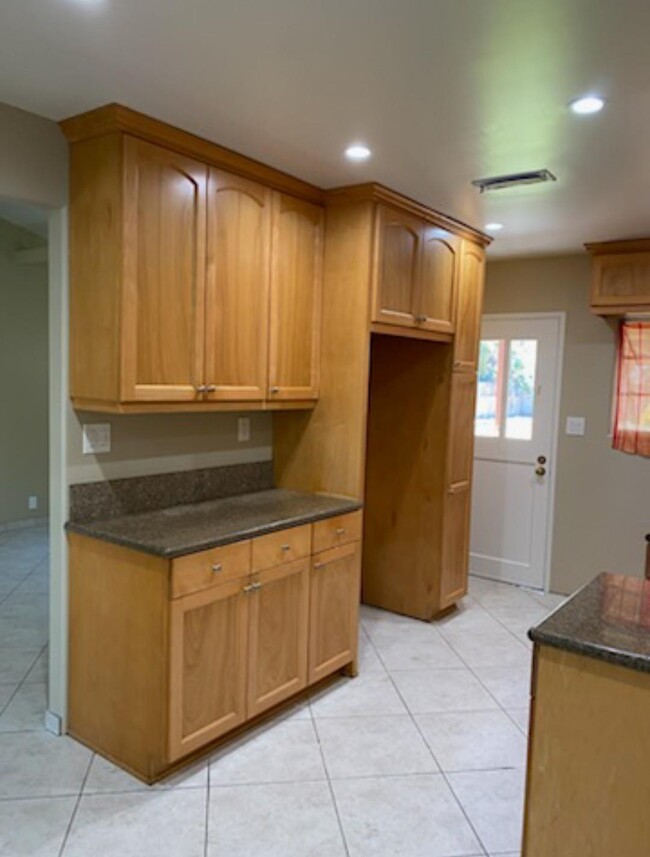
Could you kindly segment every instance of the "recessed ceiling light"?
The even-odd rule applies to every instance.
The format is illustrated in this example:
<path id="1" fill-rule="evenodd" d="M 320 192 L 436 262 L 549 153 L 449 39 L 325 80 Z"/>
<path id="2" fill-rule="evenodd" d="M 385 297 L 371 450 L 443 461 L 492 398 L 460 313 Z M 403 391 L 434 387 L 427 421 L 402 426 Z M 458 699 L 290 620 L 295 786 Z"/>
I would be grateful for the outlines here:
<path id="1" fill-rule="evenodd" d="M 503 229 L 503 224 L 498 222 L 492 222 L 485 224 L 485 230 L 488 232 L 497 232 Z"/>
<path id="2" fill-rule="evenodd" d="M 345 155 L 349 160 L 356 161 L 363 161 L 368 159 L 372 153 L 368 147 L 362 144 L 354 144 L 345 149 Z"/>
<path id="3" fill-rule="evenodd" d="M 588 95 L 572 100 L 569 105 L 573 112 L 580 115 L 585 115 L 599 112 L 605 106 L 605 99 L 596 95 Z"/>

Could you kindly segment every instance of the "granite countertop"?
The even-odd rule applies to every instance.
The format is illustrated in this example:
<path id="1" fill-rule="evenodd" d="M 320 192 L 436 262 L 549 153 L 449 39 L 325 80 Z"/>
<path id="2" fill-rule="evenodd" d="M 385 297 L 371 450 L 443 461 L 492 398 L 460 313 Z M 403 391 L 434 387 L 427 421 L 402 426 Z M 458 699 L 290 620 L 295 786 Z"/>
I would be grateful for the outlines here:
<path id="1" fill-rule="evenodd" d="M 579 590 L 540 624 L 529 631 L 529 637 L 536 643 L 547 645 L 607 661 L 614 664 L 650 673 L 650 581 L 617 574 L 603 573 Z"/>
<path id="2" fill-rule="evenodd" d="M 175 506 L 159 510 L 100 520 L 68 522 L 67 530 L 166 558 L 172 558 L 261 535 L 282 529 L 319 520 L 360 509 L 362 504 L 348 498 L 275 489 L 271 489 L 197 503 Z"/>

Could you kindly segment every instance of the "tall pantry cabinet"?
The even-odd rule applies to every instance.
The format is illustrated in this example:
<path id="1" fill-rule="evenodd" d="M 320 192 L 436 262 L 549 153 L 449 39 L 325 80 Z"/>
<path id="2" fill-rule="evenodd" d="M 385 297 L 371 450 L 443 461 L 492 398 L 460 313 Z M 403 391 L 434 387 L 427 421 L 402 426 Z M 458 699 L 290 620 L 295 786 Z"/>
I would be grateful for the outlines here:
<path id="1" fill-rule="evenodd" d="M 274 415 L 276 480 L 280 486 L 347 494 L 364 500 L 363 573 L 363 602 L 428 620 L 460 599 L 467 590 L 474 408 L 486 237 L 375 184 L 330 191 L 326 198 L 323 322 L 320 399 L 313 413 Z"/>

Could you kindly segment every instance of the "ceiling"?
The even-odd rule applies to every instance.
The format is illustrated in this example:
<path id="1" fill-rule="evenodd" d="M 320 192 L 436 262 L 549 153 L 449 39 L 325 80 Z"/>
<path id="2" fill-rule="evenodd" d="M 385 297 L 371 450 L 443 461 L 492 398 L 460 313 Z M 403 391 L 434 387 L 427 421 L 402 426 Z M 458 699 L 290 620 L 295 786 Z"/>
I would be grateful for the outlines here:
<path id="1" fill-rule="evenodd" d="M 42 209 L 33 205 L 7 199 L 0 198 L 0 219 L 7 221 L 12 224 L 26 230 L 35 236 L 47 240 L 48 230 L 48 224 L 47 213 Z"/>
<path id="2" fill-rule="evenodd" d="M 501 256 L 578 251 L 584 242 L 650 234 L 650 63 L 648 59 L 650 4 L 645 0 L 136 0 L 18 0 L 0 8 L 0 100 L 57 120 L 111 101 L 120 102 L 326 187 L 376 180 L 480 228 L 490 220 L 505 224 L 490 252 Z M 470 184 L 472 178 L 547 167 L 559 178 L 555 184 L 496 192 L 482 197 Z M 603 113 L 577 118 L 566 109 L 569 99 L 594 90 L 609 99 Z M 365 164 L 351 164 L 342 157 L 343 148 L 357 140 L 370 145 L 374 156 Z"/>

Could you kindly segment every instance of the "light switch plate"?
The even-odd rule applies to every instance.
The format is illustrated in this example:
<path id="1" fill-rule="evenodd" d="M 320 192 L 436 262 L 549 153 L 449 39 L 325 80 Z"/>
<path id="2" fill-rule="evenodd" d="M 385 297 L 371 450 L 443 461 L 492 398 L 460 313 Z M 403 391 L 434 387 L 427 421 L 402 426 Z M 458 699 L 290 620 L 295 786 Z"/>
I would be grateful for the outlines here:
<path id="1" fill-rule="evenodd" d="M 238 442 L 246 442 L 250 441 L 250 417 L 238 417 Z"/>
<path id="2" fill-rule="evenodd" d="M 111 424 L 85 424 L 82 426 L 83 448 L 83 454 L 99 454 L 111 452 Z"/>
<path id="3" fill-rule="evenodd" d="M 574 436 L 584 436 L 586 429 L 586 419 L 583 417 L 570 417 L 572 416 L 566 418 L 566 434 Z"/>

